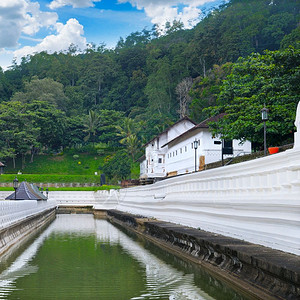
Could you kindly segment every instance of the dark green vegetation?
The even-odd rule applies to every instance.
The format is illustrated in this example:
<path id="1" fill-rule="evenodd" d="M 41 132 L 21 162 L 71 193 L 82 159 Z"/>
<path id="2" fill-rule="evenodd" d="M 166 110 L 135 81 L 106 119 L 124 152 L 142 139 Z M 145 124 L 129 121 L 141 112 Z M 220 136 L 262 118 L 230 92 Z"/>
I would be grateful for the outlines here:
<path id="1" fill-rule="evenodd" d="M 12 161 L 14 172 L 35 160 L 35 154 L 55 153 L 71 149 L 79 150 L 90 144 L 102 157 L 109 151 L 110 156 L 102 168 L 111 178 L 120 179 L 130 176 L 129 165 L 143 153 L 141 145 L 186 114 L 200 122 L 211 114 L 226 112 L 228 116 L 219 124 L 214 124 L 214 131 L 228 138 L 250 139 L 260 149 L 262 140 L 262 124 L 259 111 L 266 105 L 269 109 L 270 118 L 267 124 L 268 142 L 276 145 L 292 142 L 296 106 L 298 101 L 300 76 L 299 67 L 300 58 L 299 41 L 299 0 L 233 0 L 212 12 L 192 30 L 183 30 L 179 21 L 169 26 L 166 35 L 158 37 L 155 30 L 145 30 L 131 34 L 125 39 L 120 39 L 115 49 L 111 50 L 102 45 L 93 47 L 79 53 L 74 45 L 66 52 L 50 54 L 44 52 L 23 58 L 21 64 L 14 64 L 5 72 L 0 71 L 0 160 L 7 162 Z M 14 166 L 17 156 L 22 160 L 21 166 Z M 114 157 L 122 157 L 119 165 L 115 164 Z M 128 160 L 124 159 L 123 151 L 127 152 Z"/>

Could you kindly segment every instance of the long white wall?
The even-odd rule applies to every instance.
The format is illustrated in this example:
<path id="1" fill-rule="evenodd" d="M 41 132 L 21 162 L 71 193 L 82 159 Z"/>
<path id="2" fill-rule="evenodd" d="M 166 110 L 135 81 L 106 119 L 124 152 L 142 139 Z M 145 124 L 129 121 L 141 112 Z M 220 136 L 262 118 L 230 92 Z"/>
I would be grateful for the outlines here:
<path id="1" fill-rule="evenodd" d="M 273 248 L 300 255 L 300 149 L 293 149 L 285 152 L 247 162 L 168 179 L 152 185 L 135 187 L 121 190 L 117 209 L 128 212 L 172 222 L 241 239 Z"/>
<path id="2" fill-rule="evenodd" d="M 56 203 L 54 200 L 42 201 L 37 201 L 29 200 L 23 201 L 20 200 L 16 201 L 0 201 L 0 229 L 5 228 L 29 217 L 37 214 L 52 208 L 56 207 Z"/>

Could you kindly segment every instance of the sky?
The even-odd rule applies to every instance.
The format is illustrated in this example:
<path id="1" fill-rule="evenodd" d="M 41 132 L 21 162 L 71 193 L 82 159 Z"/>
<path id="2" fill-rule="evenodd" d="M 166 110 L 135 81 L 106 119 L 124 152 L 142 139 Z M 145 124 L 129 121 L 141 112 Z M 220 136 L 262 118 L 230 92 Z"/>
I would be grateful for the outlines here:
<path id="1" fill-rule="evenodd" d="M 150 30 L 155 23 L 162 28 L 167 21 L 179 20 L 183 23 L 185 28 L 191 28 L 196 25 L 211 8 L 225 2 L 224 0 L 106 0 L 0 0 L 0 66 L 5 70 L 11 65 L 14 57 L 19 64 L 21 57 L 43 51 L 50 53 L 67 50 L 71 44 L 77 45 L 79 49 L 85 50 L 88 44 L 93 43 L 97 45 L 104 44 L 109 48 L 115 47 L 120 37 L 126 38 L 131 32 L 141 31 L 145 28 Z"/>

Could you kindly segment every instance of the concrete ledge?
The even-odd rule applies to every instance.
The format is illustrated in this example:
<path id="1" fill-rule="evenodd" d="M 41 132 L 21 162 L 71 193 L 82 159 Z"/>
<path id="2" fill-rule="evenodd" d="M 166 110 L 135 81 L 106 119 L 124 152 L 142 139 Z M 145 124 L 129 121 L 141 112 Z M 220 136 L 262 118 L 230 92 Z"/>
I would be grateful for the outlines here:
<path id="1" fill-rule="evenodd" d="M 57 209 L 57 214 L 93 214 L 93 205 L 79 206 L 69 206 L 59 205 Z"/>
<path id="2" fill-rule="evenodd" d="M 233 281 L 235 286 L 246 291 L 257 299 L 299 299 L 300 295 L 300 257 L 295 255 L 253 244 L 240 240 L 192 228 L 130 214 L 115 210 L 107 211 L 108 219 L 113 223 L 118 223 L 146 236 L 155 242 L 191 260 L 204 266 L 214 273 L 226 280 Z"/>
<path id="3" fill-rule="evenodd" d="M 27 218 L 6 228 L 0 230 L 0 257 L 4 255 L 9 251 L 13 251 L 14 247 L 19 247 L 22 242 L 26 239 L 33 235 L 39 230 L 51 223 L 55 218 L 56 212 L 56 208 L 52 208 L 33 216 Z"/>

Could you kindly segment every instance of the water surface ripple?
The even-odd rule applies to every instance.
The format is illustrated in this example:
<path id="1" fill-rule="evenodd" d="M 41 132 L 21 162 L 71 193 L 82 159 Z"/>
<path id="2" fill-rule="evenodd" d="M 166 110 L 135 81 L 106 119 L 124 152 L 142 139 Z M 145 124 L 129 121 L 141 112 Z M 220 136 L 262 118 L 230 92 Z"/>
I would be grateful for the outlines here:
<path id="1" fill-rule="evenodd" d="M 233 290 L 225 284 L 211 276 L 194 264 L 186 262 L 145 240 L 112 225 L 107 221 L 94 219 L 92 215 L 58 215 L 55 221 L 24 251 L 8 266 L 0 265 L 0 299 L 73 299 L 136 300 L 140 299 L 199 300 L 205 299 L 242 300 L 247 299 Z"/>

